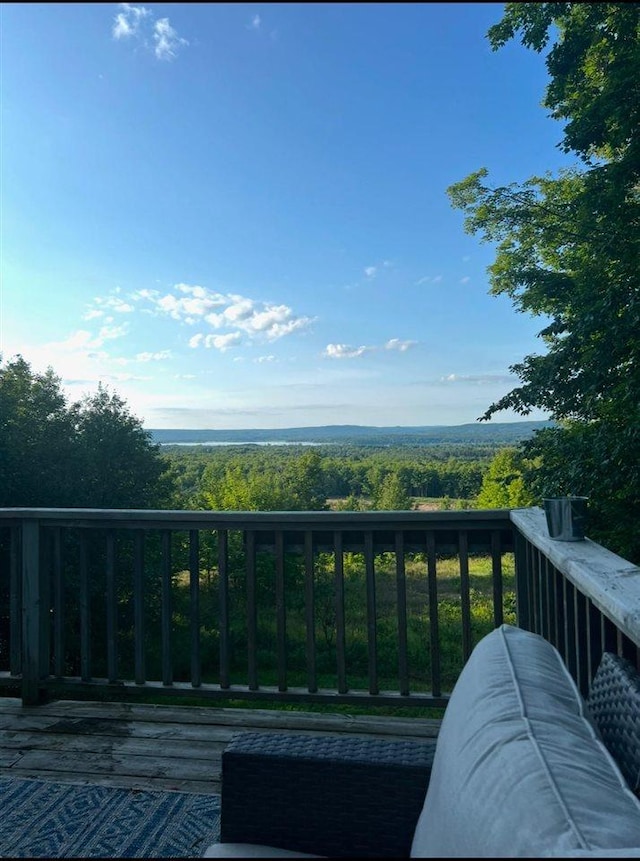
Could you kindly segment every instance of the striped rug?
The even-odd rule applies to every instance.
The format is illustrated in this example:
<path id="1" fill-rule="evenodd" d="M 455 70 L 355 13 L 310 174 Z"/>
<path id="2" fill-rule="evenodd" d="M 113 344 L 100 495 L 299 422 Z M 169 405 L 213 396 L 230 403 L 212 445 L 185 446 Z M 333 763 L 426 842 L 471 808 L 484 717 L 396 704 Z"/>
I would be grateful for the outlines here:
<path id="1" fill-rule="evenodd" d="M 201 857 L 208 845 L 219 839 L 220 796 L 194 794 L 171 791 L 145 791 L 97 786 L 75 785 L 19 778 L 0 778 L 0 856 L 61 858 L 70 857 L 138 858 L 169 857 Z"/>

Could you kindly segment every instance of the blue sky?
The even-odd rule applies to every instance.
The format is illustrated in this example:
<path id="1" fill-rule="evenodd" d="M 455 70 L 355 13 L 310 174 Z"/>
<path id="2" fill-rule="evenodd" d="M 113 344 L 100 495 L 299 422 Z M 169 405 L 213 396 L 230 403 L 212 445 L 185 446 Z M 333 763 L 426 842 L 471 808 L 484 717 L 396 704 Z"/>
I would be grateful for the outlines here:
<path id="1" fill-rule="evenodd" d="M 556 147 L 563 129 L 540 105 L 548 79 L 543 58 L 514 43 L 493 54 L 486 39 L 487 28 L 501 18 L 502 4 L 52 4 L 1 4 L 1 287 L 0 349 L 5 360 L 20 352 L 38 371 L 51 364 L 72 400 L 96 389 L 99 381 L 120 393 L 148 428 L 272 428 L 343 423 L 381 425 L 444 425 L 471 422 L 516 383 L 507 368 L 526 354 L 544 350 L 536 335 L 543 322 L 515 312 L 507 298 L 488 296 L 487 268 L 493 249 L 464 233 L 461 213 L 451 208 L 445 188 L 485 165 L 495 183 L 516 181 L 569 164 Z M 497 422 L 519 418 L 503 412 Z"/>

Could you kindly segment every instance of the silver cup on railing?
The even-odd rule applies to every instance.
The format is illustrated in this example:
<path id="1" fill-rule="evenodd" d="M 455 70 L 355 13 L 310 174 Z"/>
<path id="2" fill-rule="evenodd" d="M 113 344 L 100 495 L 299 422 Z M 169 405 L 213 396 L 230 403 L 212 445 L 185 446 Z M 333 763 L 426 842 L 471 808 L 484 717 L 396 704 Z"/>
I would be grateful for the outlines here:
<path id="1" fill-rule="evenodd" d="M 547 498 L 543 500 L 544 507 L 549 534 L 552 539 L 562 541 L 577 541 L 584 540 L 586 530 L 588 497 L 576 496 L 567 496 L 555 498 Z"/>

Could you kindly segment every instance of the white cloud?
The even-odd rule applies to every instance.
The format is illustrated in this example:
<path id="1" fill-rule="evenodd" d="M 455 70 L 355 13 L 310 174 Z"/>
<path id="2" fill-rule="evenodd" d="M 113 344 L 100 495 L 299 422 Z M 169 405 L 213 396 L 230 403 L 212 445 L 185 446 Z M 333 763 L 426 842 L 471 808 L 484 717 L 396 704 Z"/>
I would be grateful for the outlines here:
<path id="1" fill-rule="evenodd" d="M 112 28 L 112 35 L 115 40 L 135 38 L 136 42 L 142 45 L 146 50 L 152 50 L 158 60 L 169 61 L 175 58 L 179 49 L 189 44 L 187 40 L 180 36 L 167 18 L 154 19 L 153 13 L 145 7 L 126 3 L 121 3 Z"/>
<path id="2" fill-rule="evenodd" d="M 84 320 L 88 321 L 93 319 L 104 318 L 105 322 L 113 322 L 113 316 L 105 316 L 105 313 L 114 313 L 121 314 L 134 312 L 135 309 L 133 305 L 125 301 L 119 296 L 114 294 L 120 293 L 118 288 L 115 291 L 106 297 L 96 297 L 93 301 L 93 307 L 90 306 L 83 316 Z"/>
<path id="3" fill-rule="evenodd" d="M 473 383 L 477 384 L 494 383 L 511 383 L 514 378 L 508 375 L 500 374 L 468 375 L 460 375 L 453 373 L 441 378 L 441 382 L 450 383 Z"/>
<path id="4" fill-rule="evenodd" d="M 469 276 L 465 276 L 460 279 L 459 283 L 463 285 L 469 283 L 471 279 L 470 278 Z"/>
<path id="5" fill-rule="evenodd" d="M 253 16 L 249 29 L 257 30 L 260 29 L 261 23 L 261 18 L 259 14 L 257 14 Z"/>
<path id="6" fill-rule="evenodd" d="M 236 331 L 222 335 L 206 335 L 199 333 L 191 337 L 188 343 L 191 348 L 197 348 L 201 346 L 208 348 L 214 348 L 224 353 L 228 349 L 241 343 L 242 337 L 241 333 Z"/>
<path id="7" fill-rule="evenodd" d="M 150 14 L 151 11 L 142 6 L 137 6 L 126 3 L 120 3 L 119 7 L 121 11 L 117 14 L 114 20 L 114 25 L 112 30 L 112 34 L 115 39 L 128 38 L 136 34 L 138 31 L 141 20 Z"/>
<path id="8" fill-rule="evenodd" d="M 175 29 L 171 26 L 168 18 L 163 18 L 155 21 L 153 37 L 155 42 L 155 54 L 158 59 L 163 60 L 171 60 L 175 58 L 177 50 L 181 47 L 189 44 L 186 39 L 179 37 Z"/>
<path id="9" fill-rule="evenodd" d="M 349 359 L 358 357 L 372 349 L 370 347 L 362 346 L 355 348 L 351 346 L 343 344 L 328 344 L 323 354 L 324 355 L 329 358 L 338 359 Z"/>
<path id="10" fill-rule="evenodd" d="M 208 335 L 204 337 L 203 344 L 208 348 L 213 347 L 221 352 L 225 352 L 230 348 L 238 345 L 242 339 L 240 332 L 233 332 L 223 335 Z"/>
<path id="11" fill-rule="evenodd" d="M 337 359 L 348 359 L 357 358 L 367 353 L 386 351 L 392 351 L 405 352 L 419 342 L 394 338 L 387 341 L 383 346 L 363 345 L 356 347 L 344 344 L 328 344 L 322 355 L 328 358 Z"/>
<path id="12" fill-rule="evenodd" d="M 128 326 L 126 323 L 120 326 L 103 325 L 96 336 L 87 330 L 81 329 L 77 330 L 70 335 L 64 341 L 58 342 L 52 342 L 48 345 L 53 349 L 59 348 L 65 351 L 70 350 L 95 350 L 103 346 L 106 341 L 113 340 L 124 336 L 128 330 Z"/>
<path id="13" fill-rule="evenodd" d="M 288 305 L 259 302 L 238 294 L 223 294 L 198 286 L 178 284 L 173 292 L 162 295 L 155 291 L 138 292 L 138 298 L 151 304 L 156 313 L 162 313 L 187 324 L 203 323 L 215 330 L 231 329 L 245 334 L 252 340 L 274 341 L 296 331 L 306 329 L 313 322 L 312 318 L 296 315 Z M 193 336 L 190 341 L 190 346 L 198 346 L 208 334 L 200 333 L 201 337 Z"/>
<path id="14" fill-rule="evenodd" d="M 385 350 L 396 350 L 401 352 L 405 352 L 409 349 L 417 344 L 417 342 L 412 340 L 401 340 L 397 338 L 393 338 L 386 342 L 384 346 Z"/>
<path id="15" fill-rule="evenodd" d="M 156 352 L 142 352 L 135 355 L 135 360 L 140 362 L 159 361 L 172 358 L 172 354 L 171 350 L 163 350 Z"/>
<path id="16" fill-rule="evenodd" d="M 254 360 L 255 362 L 260 364 L 267 363 L 271 363 L 276 361 L 276 357 L 273 355 L 264 355 L 266 356 L 261 356 Z"/>
<path id="17" fill-rule="evenodd" d="M 377 270 L 377 266 L 367 266 L 364 270 L 364 274 L 365 274 L 367 278 L 373 278 L 376 274 Z"/>

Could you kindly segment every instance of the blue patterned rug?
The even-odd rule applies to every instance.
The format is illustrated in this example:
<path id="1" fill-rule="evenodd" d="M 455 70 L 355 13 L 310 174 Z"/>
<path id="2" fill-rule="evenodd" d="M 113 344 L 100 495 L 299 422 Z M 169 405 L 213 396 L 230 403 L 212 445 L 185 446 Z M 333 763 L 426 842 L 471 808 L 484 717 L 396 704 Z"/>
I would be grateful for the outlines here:
<path id="1" fill-rule="evenodd" d="M 144 791 L 94 786 L 63 784 L 39 780 L 0 777 L 0 857 L 45 857 L 49 858 L 82 857 L 134 858 L 139 857 L 200 857 L 208 845 L 219 839 L 220 796 L 176 792 Z"/>

